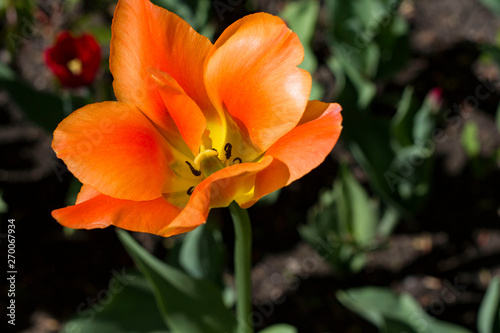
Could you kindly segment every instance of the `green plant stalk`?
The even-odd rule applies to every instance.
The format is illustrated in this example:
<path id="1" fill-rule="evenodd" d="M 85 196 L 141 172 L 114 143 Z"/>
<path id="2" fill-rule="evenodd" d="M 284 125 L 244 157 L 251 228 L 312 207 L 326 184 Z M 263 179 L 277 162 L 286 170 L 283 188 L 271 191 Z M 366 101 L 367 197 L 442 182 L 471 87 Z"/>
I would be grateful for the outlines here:
<path id="1" fill-rule="evenodd" d="M 238 325 L 237 333 L 252 333 L 254 332 L 251 314 L 252 309 L 251 300 L 251 251 L 252 233 L 250 219 L 247 211 L 239 207 L 237 203 L 233 201 L 229 206 L 235 229 L 235 251 L 234 255 L 235 275 L 237 294 L 237 300 L 236 309 Z"/>

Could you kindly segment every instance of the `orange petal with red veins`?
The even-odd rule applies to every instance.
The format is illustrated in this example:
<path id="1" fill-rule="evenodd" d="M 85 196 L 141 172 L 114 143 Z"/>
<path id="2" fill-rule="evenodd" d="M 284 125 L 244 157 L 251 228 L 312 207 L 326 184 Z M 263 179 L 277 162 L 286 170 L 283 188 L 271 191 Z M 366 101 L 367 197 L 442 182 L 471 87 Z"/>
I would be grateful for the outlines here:
<path id="1" fill-rule="evenodd" d="M 112 36 L 110 54 L 110 69 L 114 78 L 114 90 L 118 100 L 136 105 L 143 112 L 159 127 L 169 132 L 172 125 L 171 119 L 166 116 L 166 110 L 154 79 L 151 75 L 150 69 L 157 70 L 168 73 L 199 106 L 203 110 L 209 113 L 212 108 L 203 83 L 203 65 L 206 57 L 212 46 L 211 42 L 205 37 L 199 34 L 184 21 L 175 14 L 153 4 L 148 0 L 120 0 L 115 11 L 112 27 Z"/>
<path id="2" fill-rule="evenodd" d="M 342 128 L 341 124 L 342 118 L 340 113 L 341 109 L 340 105 L 335 103 L 330 104 L 317 101 L 310 101 L 299 125 L 279 140 L 267 150 L 265 156 L 271 156 L 276 160 L 269 167 L 258 174 L 256 180 L 254 198 L 241 206 L 247 208 L 254 204 L 260 197 L 280 188 L 288 185 L 292 182 L 300 178 L 322 163 L 333 148 L 339 137 Z"/>
<path id="3" fill-rule="evenodd" d="M 259 13 L 247 16 L 235 22 L 225 30 L 215 44 L 207 59 L 205 67 L 205 84 L 212 103 L 221 114 L 227 110 L 245 135 L 249 136 L 252 143 L 263 152 L 278 139 L 296 126 L 302 115 L 307 104 L 311 87 L 311 78 L 308 72 L 296 67 L 304 58 L 303 48 L 296 34 L 291 31 L 279 17 L 263 13 Z"/>
<path id="4" fill-rule="evenodd" d="M 175 220 L 182 208 L 174 206 L 162 198 L 158 198 L 150 201 L 136 201 L 116 199 L 102 194 L 93 189 L 89 186 L 83 185 L 76 204 L 75 205 L 53 211 L 52 215 L 58 222 L 64 226 L 72 228 L 83 229 L 103 228 L 113 225 L 127 230 L 155 234 L 159 234 L 159 231 L 163 229 L 168 230 L 168 236 L 189 231 L 195 228 L 206 221 L 206 217 L 194 211 L 185 225 L 168 228 L 168 224 Z"/>
<path id="5" fill-rule="evenodd" d="M 105 102 L 88 105 L 75 111 L 61 122 L 55 131 L 52 146 L 58 157 L 64 161 L 72 173 L 83 183 L 88 184 L 101 193 L 120 199 L 139 200 L 151 200 L 162 196 L 163 192 L 168 188 L 168 177 L 172 173 L 169 167 L 169 146 L 165 140 L 146 117 L 135 107 L 124 103 L 116 102 Z"/>

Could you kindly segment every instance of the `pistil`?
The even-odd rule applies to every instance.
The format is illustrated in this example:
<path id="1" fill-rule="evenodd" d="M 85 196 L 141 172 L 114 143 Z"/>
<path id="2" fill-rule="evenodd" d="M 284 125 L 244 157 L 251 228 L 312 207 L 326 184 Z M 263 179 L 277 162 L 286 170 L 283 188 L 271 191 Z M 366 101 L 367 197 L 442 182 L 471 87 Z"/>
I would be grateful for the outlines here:
<path id="1" fill-rule="evenodd" d="M 194 160 L 194 167 L 202 172 L 206 178 L 215 172 L 221 170 L 224 166 L 218 157 L 219 153 L 215 150 L 211 149 L 207 149 L 202 145 L 200 148 L 200 152 Z"/>

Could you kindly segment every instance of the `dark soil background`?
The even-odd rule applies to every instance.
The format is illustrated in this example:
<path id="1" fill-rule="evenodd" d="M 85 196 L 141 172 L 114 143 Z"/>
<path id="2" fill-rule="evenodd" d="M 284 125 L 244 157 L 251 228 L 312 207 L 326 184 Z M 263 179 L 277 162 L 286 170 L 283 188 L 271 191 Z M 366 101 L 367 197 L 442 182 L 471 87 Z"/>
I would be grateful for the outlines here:
<path id="1" fill-rule="evenodd" d="M 350 155 L 341 141 L 321 166 L 283 191 L 274 207 L 256 206 L 250 209 L 254 230 L 253 269 L 254 303 L 260 328 L 282 321 L 297 326 L 300 332 L 377 332 L 375 328 L 339 304 L 335 297 L 336 290 L 369 285 L 385 286 L 412 294 L 431 315 L 439 319 L 456 323 L 475 331 L 477 310 L 491 277 L 500 274 L 500 165 L 481 178 L 476 176 L 460 144 L 461 127 L 443 127 L 450 138 L 436 148 L 438 160 L 434 173 L 432 197 L 414 219 L 401 222 L 385 250 L 371 253 L 369 263 L 361 273 L 347 279 L 339 278 L 327 264 L 318 259 L 312 268 L 308 263 L 315 251 L 301 240 L 296 227 L 306 222 L 307 209 L 316 203 L 319 191 L 333 183 L 340 157 Z M 119 242 L 113 229 L 78 231 L 69 238 L 49 214 L 52 210 L 66 205 L 65 198 L 72 176 L 56 158 L 50 147 L 51 135 L 30 122 L 6 92 L 0 86 L 0 188 L 8 210 L 1 215 L 2 234 L 6 232 L 7 219 L 16 219 L 16 331 L 26 333 L 57 332 L 64 321 L 74 315 L 78 306 L 107 286 L 113 271 L 134 265 Z M 486 79 L 495 87 L 495 92 L 468 114 L 480 127 L 481 155 L 487 156 L 500 146 L 500 136 L 494 122 L 495 111 L 500 99 L 497 67 L 482 67 L 477 61 L 479 56 L 478 43 L 494 42 L 500 27 L 500 20 L 474 0 L 403 1 L 401 10 L 411 24 L 412 62 L 391 84 L 402 86 L 412 83 L 421 94 L 437 86 L 443 89 L 444 109 L 461 106 L 468 96 L 475 96 L 477 87 Z M 41 52 L 49 42 L 50 31 L 41 32 L 25 42 L 12 65 L 38 89 L 51 89 L 51 78 L 41 59 Z M 135 235 L 147 248 L 161 256 L 166 252 L 164 244 L 176 241 L 148 235 Z M 225 210 L 216 210 L 212 213 L 219 217 L 230 259 L 233 241 L 231 220 Z M 247 13 L 243 4 L 228 12 L 220 30 Z M 258 10 L 276 14 L 282 1 L 256 1 Z M 330 86 L 334 85 L 334 78 L 321 66 L 318 73 Z M 367 178 L 353 161 L 352 168 L 360 180 Z M 3 281 L 1 309 L 6 307 L 6 285 Z M 111 8 L 99 19 L 110 23 Z M 295 208 L 293 217 L 286 212 L 292 204 Z M 2 254 L 6 248 L 5 236 L 1 240 Z M 283 302 L 270 305 L 269 300 L 278 298 Z M 230 281 L 232 267 L 228 262 L 227 274 Z M 55 12 L 52 22 L 63 19 Z M 11 62 L 2 50 L 2 61 Z M 321 52 L 320 35 L 317 50 Z"/>

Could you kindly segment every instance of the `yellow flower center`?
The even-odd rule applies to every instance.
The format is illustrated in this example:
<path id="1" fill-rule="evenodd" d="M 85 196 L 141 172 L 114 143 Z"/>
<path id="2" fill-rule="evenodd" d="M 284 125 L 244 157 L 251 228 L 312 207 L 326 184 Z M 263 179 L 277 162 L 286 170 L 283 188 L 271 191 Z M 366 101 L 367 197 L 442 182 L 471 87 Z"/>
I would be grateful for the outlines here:
<path id="1" fill-rule="evenodd" d="M 73 75 L 80 75 L 82 72 L 82 63 L 80 59 L 76 58 L 71 60 L 67 63 L 68 70 L 69 69 Z"/>
<path id="2" fill-rule="evenodd" d="M 210 149 L 206 149 L 204 145 L 201 145 L 199 149 L 199 154 L 194 159 L 192 163 L 188 161 L 184 162 L 190 170 L 191 174 L 197 178 L 200 176 L 207 178 L 212 174 L 230 165 L 238 164 L 243 162 L 241 158 L 237 157 L 231 158 L 233 150 L 231 143 L 227 143 L 224 147 L 224 151 L 223 156 L 219 156 L 219 152 L 214 148 Z M 195 186 L 190 186 L 185 193 L 191 195 L 195 188 Z"/>

